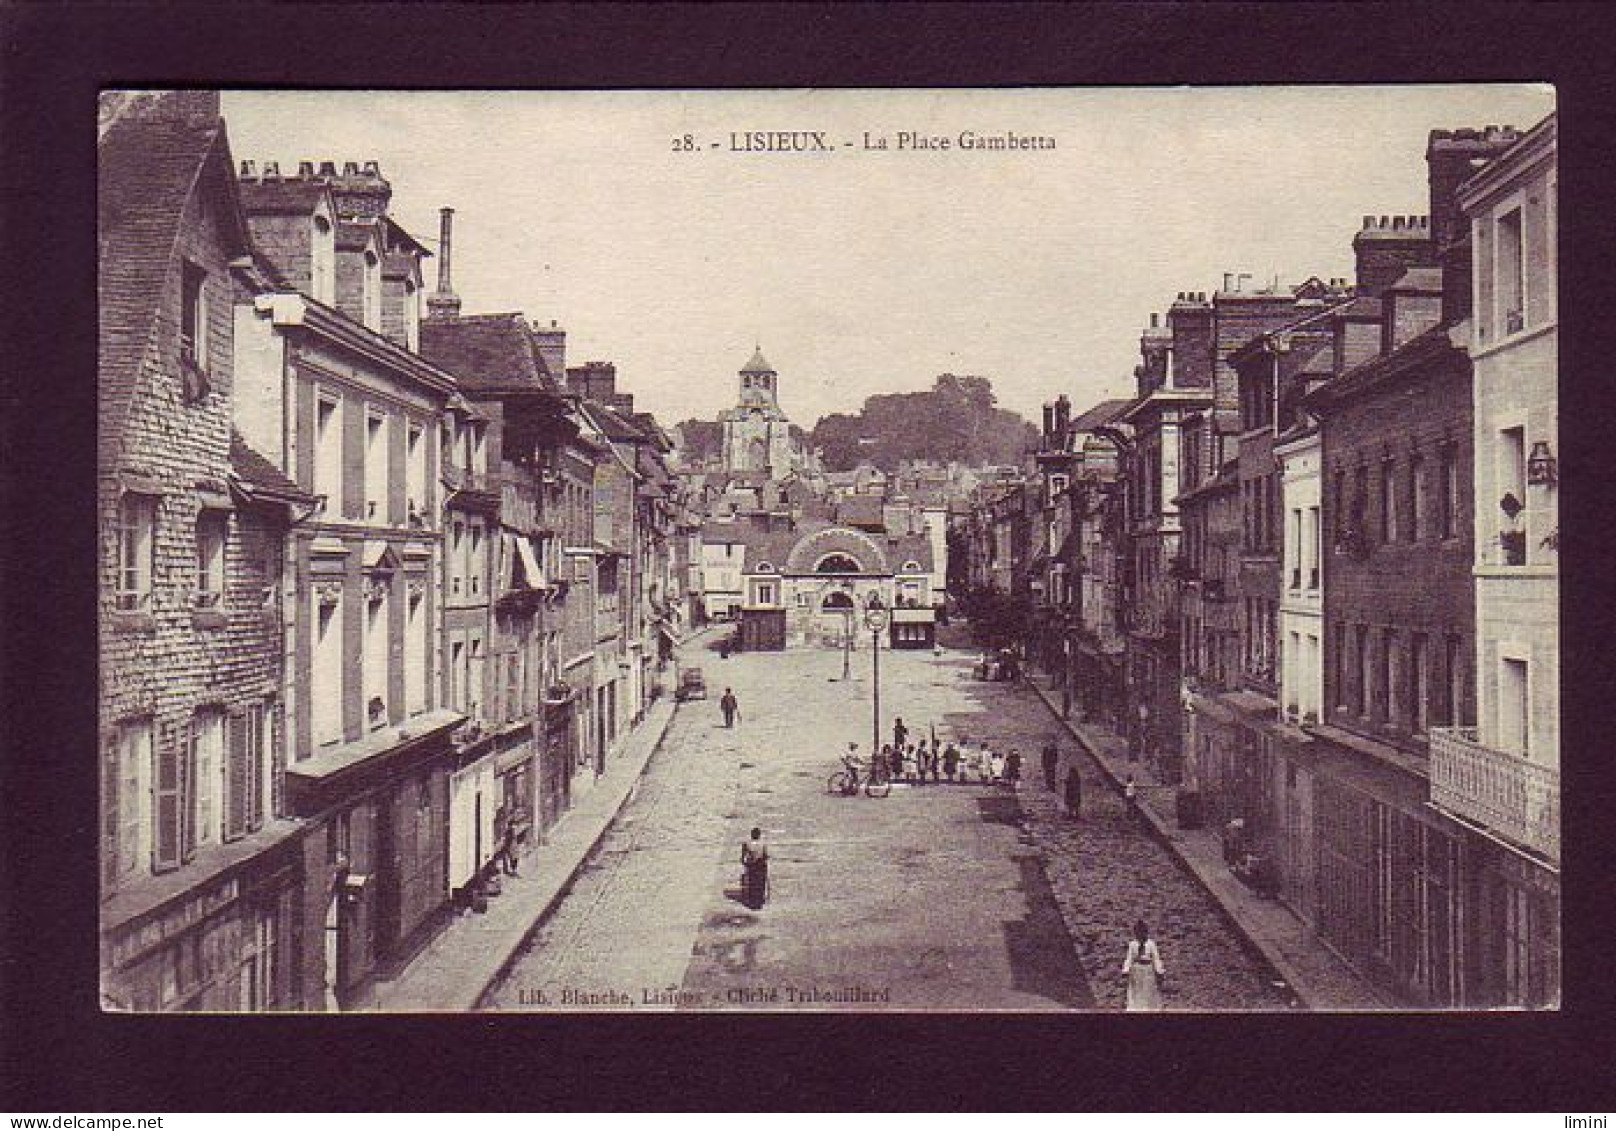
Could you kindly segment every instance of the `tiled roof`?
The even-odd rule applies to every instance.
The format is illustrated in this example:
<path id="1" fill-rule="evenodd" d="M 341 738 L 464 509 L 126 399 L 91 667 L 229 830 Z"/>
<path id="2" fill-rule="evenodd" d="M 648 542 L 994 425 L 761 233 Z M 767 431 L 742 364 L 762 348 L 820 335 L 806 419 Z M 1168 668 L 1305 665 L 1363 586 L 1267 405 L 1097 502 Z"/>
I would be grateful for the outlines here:
<path id="1" fill-rule="evenodd" d="M 883 499 L 873 495 L 848 495 L 839 500 L 836 509 L 836 521 L 845 525 L 865 527 L 884 527 L 884 516 Z"/>
<path id="2" fill-rule="evenodd" d="M 99 307 L 98 370 L 103 455 L 111 455 L 118 447 L 175 251 L 187 202 L 209 171 L 235 203 L 233 175 L 222 121 L 202 126 L 187 121 L 156 118 L 130 118 L 114 121 L 100 141 L 97 153 L 99 249 L 98 292 Z M 237 231 L 238 245 L 227 253 L 246 247 L 245 231 Z"/>
<path id="3" fill-rule="evenodd" d="M 420 353 L 432 363 L 454 374 L 468 392 L 540 388 L 554 393 L 556 386 L 544 367 L 527 321 L 518 312 L 457 317 L 452 319 L 424 319 L 420 328 Z"/>
<path id="4" fill-rule="evenodd" d="M 1123 398 L 1103 401 L 1087 410 L 1069 422 L 1068 429 L 1072 432 L 1090 431 L 1095 428 L 1113 421 L 1132 405 L 1133 400 Z"/>
<path id="5" fill-rule="evenodd" d="M 1468 355 L 1450 341 L 1450 327 L 1439 325 L 1413 338 L 1389 354 L 1373 359 L 1320 386 L 1305 397 L 1303 403 L 1316 410 L 1333 407 L 1384 382 L 1423 367 L 1465 363 Z"/>
<path id="6" fill-rule="evenodd" d="M 232 428 L 230 454 L 232 472 L 237 479 L 251 491 L 279 500 L 298 502 L 313 502 L 313 497 L 300 489 L 266 458 L 250 447 L 237 431 Z"/>
<path id="7" fill-rule="evenodd" d="M 763 356 L 759 347 L 755 351 L 748 363 L 740 372 L 744 374 L 772 374 L 776 372 Z"/>

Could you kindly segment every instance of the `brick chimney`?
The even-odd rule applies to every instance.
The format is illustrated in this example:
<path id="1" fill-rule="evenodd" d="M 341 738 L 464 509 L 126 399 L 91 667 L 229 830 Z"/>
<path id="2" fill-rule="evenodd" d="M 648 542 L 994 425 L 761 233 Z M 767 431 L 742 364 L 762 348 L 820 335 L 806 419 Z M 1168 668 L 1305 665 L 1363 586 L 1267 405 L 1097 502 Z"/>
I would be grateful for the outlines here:
<path id="1" fill-rule="evenodd" d="M 321 162 L 320 175 L 328 180 L 339 219 L 347 222 L 371 220 L 386 215 L 391 198 L 391 185 L 382 175 L 377 161 L 372 160 L 362 163 L 350 160 L 344 162 L 338 174 L 334 162 Z"/>
<path id="2" fill-rule="evenodd" d="M 1171 331 L 1161 325 L 1159 313 L 1151 313 L 1149 325 L 1142 333 L 1140 341 L 1141 357 L 1139 395 L 1146 395 L 1151 391 L 1164 385 L 1167 381 L 1170 355 L 1173 341 Z"/>
<path id="3" fill-rule="evenodd" d="M 1205 292 L 1182 292 L 1168 312 L 1172 359 L 1170 379 L 1173 388 L 1207 388 L 1212 386 L 1214 376 L 1213 308 Z"/>
<path id="4" fill-rule="evenodd" d="M 1417 215 L 1380 216 L 1364 215 L 1361 228 L 1352 241 L 1356 265 L 1356 294 L 1377 297 L 1408 268 L 1436 266 L 1438 260 L 1431 234 L 1429 217 Z"/>
<path id="5" fill-rule="evenodd" d="M 451 248 L 453 207 L 440 207 L 440 244 L 438 254 L 438 274 L 437 289 L 427 297 L 428 318 L 445 320 L 459 317 L 462 302 L 453 290 L 451 274 Z"/>
<path id="6" fill-rule="evenodd" d="M 566 384 L 565 350 L 566 340 L 566 331 L 558 325 L 557 321 L 552 319 L 547 327 L 534 323 L 532 327 L 532 332 L 540 358 L 552 379 L 558 384 Z"/>
<path id="7" fill-rule="evenodd" d="M 1431 230 L 1443 276 L 1443 321 L 1451 324 L 1468 316 L 1471 309 L 1471 256 L 1469 228 L 1457 200 L 1458 187 L 1516 142 L 1521 135 L 1514 127 L 1489 125 L 1482 129 L 1432 130 L 1428 137 L 1427 155 Z"/>
<path id="8" fill-rule="evenodd" d="M 603 404 L 611 405 L 616 396 L 615 381 L 616 372 L 614 363 L 599 361 L 592 361 L 578 367 L 571 367 L 566 370 L 568 384 L 571 389 L 583 396 Z"/>

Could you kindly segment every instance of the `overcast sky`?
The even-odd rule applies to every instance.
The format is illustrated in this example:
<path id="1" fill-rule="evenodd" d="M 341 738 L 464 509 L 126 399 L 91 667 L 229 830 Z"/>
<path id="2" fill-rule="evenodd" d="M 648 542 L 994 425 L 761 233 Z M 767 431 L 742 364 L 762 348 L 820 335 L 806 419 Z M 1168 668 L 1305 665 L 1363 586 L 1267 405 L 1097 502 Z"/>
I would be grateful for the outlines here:
<path id="1" fill-rule="evenodd" d="M 455 207 L 454 283 L 468 313 L 514 311 L 568 328 L 568 361 L 614 360 L 621 385 L 668 425 L 696 414 L 708 418 L 736 400 L 737 373 L 757 343 L 778 371 L 782 406 L 804 428 L 829 411 L 855 411 L 868 394 L 923 389 L 942 371 L 991 377 L 1001 403 L 1035 420 L 1042 402 L 1066 391 L 1077 409 L 1130 391 L 1140 328 L 1180 290 L 1215 290 L 1224 272 L 1249 272 L 1258 284 L 1352 274 L 1351 239 L 1364 215 L 1426 212 L 1424 145 L 1430 128 L 1535 123 L 1553 108 L 1553 91 L 1541 86 L 970 91 L 227 93 L 223 101 L 235 158 L 279 161 L 286 174 L 301 160 L 377 160 L 393 186 L 393 216 L 435 249 L 440 205 Z M 730 133 L 756 130 L 823 131 L 831 153 L 731 153 Z M 1054 150 L 968 151 L 956 147 L 962 131 L 1053 137 Z M 950 138 L 949 151 L 896 151 L 899 131 Z M 892 150 L 864 151 L 863 134 L 886 136 Z M 674 152 L 682 135 L 693 135 L 695 152 Z"/>

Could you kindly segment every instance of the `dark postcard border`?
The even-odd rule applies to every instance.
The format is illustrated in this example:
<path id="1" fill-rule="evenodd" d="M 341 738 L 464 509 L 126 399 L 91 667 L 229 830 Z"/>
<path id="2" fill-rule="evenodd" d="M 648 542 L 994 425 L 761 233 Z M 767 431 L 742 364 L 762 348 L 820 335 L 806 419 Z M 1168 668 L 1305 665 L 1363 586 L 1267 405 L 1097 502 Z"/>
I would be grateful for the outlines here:
<path id="1" fill-rule="evenodd" d="M 575 1109 L 1576 1110 L 1609 1103 L 1611 879 L 1610 661 L 1613 397 L 1610 285 L 1611 20 L 1598 5 L 1157 5 L 607 6 L 152 5 L 10 8 L 0 13 L 6 314 L 0 477 L 10 535 L 0 550 L 0 600 L 4 601 L 3 807 L 0 1101 L 15 1111 Z M 1566 771 L 1565 1012 L 1542 1016 L 908 1017 L 293 1018 L 123 1018 L 96 1012 L 95 726 L 93 469 L 95 382 L 94 95 L 100 85 L 532 87 L 905 86 L 1550 80 L 1560 84 L 1563 195 L 1562 303 L 1578 333 L 1562 336 L 1566 733 L 1577 764 Z"/>

